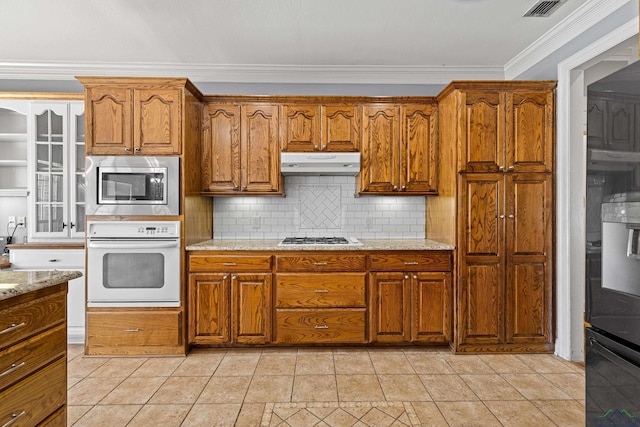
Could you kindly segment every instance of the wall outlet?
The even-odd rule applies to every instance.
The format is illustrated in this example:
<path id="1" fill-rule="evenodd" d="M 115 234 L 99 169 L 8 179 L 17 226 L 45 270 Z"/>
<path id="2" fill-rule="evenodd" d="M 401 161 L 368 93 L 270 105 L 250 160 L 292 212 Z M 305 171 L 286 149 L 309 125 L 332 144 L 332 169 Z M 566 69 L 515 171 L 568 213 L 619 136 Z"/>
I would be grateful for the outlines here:
<path id="1" fill-rule="evenodd" d="M 366 220 L 366 227 L 367 229 L 371 229 L 373 226 L 373 218 L 371 217 L 367 217 Z"/>
<path id="2" fill-rule="evenodd" d="M 20 216 L 18 217 L 17 218 L 17 224 L 16 222 L 17 227 L 24 228 L 26 225 L 26 219 L 24 216 Z"/>
<path id="3" fill-rule="evenodd" d="M 14 216 L 9 216 L 8 218 L 8 222 L 10 227 L 14 227 L 16 222 L 16 217 Z"/>
<path id="4" fill-rule="evenodd" d="M 251 224 L 254 229 L 256 229 L 260 228 L 261 224 L 261 218 L 258 216 L 253 216 L 251 219 Z"/>

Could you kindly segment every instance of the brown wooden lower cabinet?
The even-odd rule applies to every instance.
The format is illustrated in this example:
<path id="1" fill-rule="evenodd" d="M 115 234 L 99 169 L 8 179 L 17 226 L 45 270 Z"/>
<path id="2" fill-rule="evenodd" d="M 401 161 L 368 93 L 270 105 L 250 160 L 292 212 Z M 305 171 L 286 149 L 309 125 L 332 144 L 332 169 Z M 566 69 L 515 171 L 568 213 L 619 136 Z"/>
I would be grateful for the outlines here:
<path id="1" fill-rule="evenodd" d="M 85 355 L 112 355 L 145 354 L 151 355 L 176 354 L 185 354 L 185 347 L 181 337 L 182 325 L 182 312 L 178 309 L 163 308 L 159 309 L 88 309 L 87 316 L 87 333 L 85 349 Z"/>
<path id="2" fill-rule="evenodd" d="M 20 426 L 34 425 L 66 426 L 67 382 L 67 361 L 66 357 L 67 345 L 66 302 L 67 282 L 0 301 L 0 425 L 7 426 L 11 425 Z"/>
<path id="3" fill-rule="evenodd" d="M 276 309 L 276 342 L 280 344 L 310 344 L 365 343 L 366 308 L 324 308 L 314 309 L 308 308 L 306 309 Z"/>

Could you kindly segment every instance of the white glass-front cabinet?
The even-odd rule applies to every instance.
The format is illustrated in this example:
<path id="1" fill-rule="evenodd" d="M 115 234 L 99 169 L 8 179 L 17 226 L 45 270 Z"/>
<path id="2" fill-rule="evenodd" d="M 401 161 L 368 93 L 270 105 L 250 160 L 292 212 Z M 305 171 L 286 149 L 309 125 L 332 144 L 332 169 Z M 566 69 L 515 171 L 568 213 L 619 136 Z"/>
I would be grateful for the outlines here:
<path id="1" fill-rule="evenodd" d="M 31 192 L 29 196 L 29 239 L 83 239 L 84 232 L 84 104 L 80 102 L 33 102 L 30 106 L 30 129 L 28 162 Z"/>

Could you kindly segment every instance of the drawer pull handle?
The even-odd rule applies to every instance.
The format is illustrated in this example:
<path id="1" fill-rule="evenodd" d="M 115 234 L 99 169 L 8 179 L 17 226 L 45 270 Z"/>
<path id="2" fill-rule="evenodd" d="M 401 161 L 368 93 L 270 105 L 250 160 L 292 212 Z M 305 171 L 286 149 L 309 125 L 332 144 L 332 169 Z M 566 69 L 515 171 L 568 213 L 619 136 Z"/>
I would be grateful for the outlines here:
<path id="1" fill-rule="evenodd" d="M 314 328 L 317 329 L 327 329 L 329 328 L 328 325 L 315 325 Z"/>
<path id="2" fill-rule="evenodd" d="M 7 375 L 19 368 L 25 365 L 25 363 L 24 361 L 18 364 L 13 363 L 10 368 L 1 373 L 0 372 L 0 377 Z"/>
<path id="3" fill-rule="evenodd" d="M 234 262 L 224 262 L 223 265 L 226 266 L 235 266 L 238 264 Z"/>
<path id="4" fill-rule="evenodd" d="M 314 292 L 317 293 L 327 293 L 330 291 L 326 289 L 315 289 Z"/>
<path id="5" fill-rule="evenodd" d="M 48 262 L 59 262 L 59 259 L 49 259 Z"/>
<path id="6" fill-rule="evenodd" d="M 326 262 L 314 262 L 314 265 L 319 266 L 326 266 L 329 264 Z"/>
<path id="7" fill-rule="evenodd" d="M 419 262 L 406 262 L 403 264 L 408 265 L 419 265 Z"/>
<path id="8" fill-rule="evenodd" d="M 25 326 L 25 322 L 21 322 L 23 323 L 17 324 L 13 323 L 12 325 L 7 328 L 1 331 L 0 330 L 0 334 L 7 333 L 12 331 L 20 327 Z"/>
<path id="9" fill-rule="evenodd" d="M 17 421 L 19 417 L 20 417 L 26 413 L 27 412 L 23 410 L 21 413 L 17 414 L 18 413 L 14 413 L 10 416 L 12 416 L 12 419 L 3 425 L 2 427 L 7 427 L 11 425 Z"/>
<path id="10" fill-rule="evenodd" d="M 128 328 L 123 330 L 126 332 L 138 332 L 141 330 L 138 328 Z"/>

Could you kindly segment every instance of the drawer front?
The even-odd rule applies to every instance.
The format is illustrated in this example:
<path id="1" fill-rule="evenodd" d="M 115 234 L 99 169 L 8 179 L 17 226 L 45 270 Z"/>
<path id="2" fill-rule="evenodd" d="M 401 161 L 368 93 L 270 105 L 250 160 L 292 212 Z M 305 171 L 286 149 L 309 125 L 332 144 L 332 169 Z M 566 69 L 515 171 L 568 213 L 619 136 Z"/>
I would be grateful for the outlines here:
<path id="1" fill-rule="evenodd" d="M 62 358 L 0 393 L 0 425 L 5 425 L 13 420 L 12 426 L 33 426 L 38 424 L 58 409 L 66 404 L 67 395 L 66 378 L 66 358 Z"/>
<path id="2" fill-rule="evenodd" d="M 271 256 L 255 256 L 233 255 L 191 255 L 189 258 L 189 272 L 231 272 L 240 271 L 245 272 L 260 271 L 262 272 L 271 270 Z"/>
<path id="3" fill-rule="evenodd" d="M 15 269 L 44 268 L 52 269 L 73 268 L 84 269 L 84 250 L 80 249 L 57 249 L 53 250 L 47 249 L 12 249 L 10 253 L 12 266 Z"/>
<path id="4" fill-rule="evenodd" d="M 276 267 L 277 271 L 288 272 L 316 272 L 329 271 L 334 272 L 365 271 L 365 255 L 331 254 L 306 255 L 302 254 L 300 255 L 288 255 L 276 256 Z"/>
<path id="5" fill-rule="evenodd" d="M 87 345 L 93 347 L 131 347 L 176 346 L 181 344 L 180 336 L 181 316 L 179 312 L 171 312 L 156 311 L 152 312 L 108 312 L 87 313 Z"/>
<path id="6" fill-rule="evenodd" d="M 46 329 L 54 325 L 64 322 L 66 318 L 66 314 L 65 301 L 66 293 L 58 293 L 32 301 L 11 307 L 0 312 L 0 348 L 5 348 L 13 343 L 28 337 Z"/>
<path id="7" fill-rule="evenodd" d="M 60 325 L 56 327 L 36 336 L 0 351 L 0 390 L 4 389 L 8 386 L 27 376 L 51 361 L 64 356 L 66 349 L 66 329 L 64 325 Z"/>
<path id="8" fill-rule="evenodd" d="M 276 307 L 365 307 L 365 273 L 325 274 L 321 273 L 309 274 L 276 274 Z"/>
<path id="9" fill-rule="evenodd" d="M 420 254 L 414 253 L 394 253 L 374 254 L 370 255 L 371 271 L 451 271 L 452 255 L 450 251 L 429 251 Z"/>
<path id="10" fill-rule="evenodd" d="M 309 344 L 318 343 L 365 343 L 365 317 L 366 309 L 276 309 L 276 342 L 282 344 L 288 344 L 305 343 Z"/>

